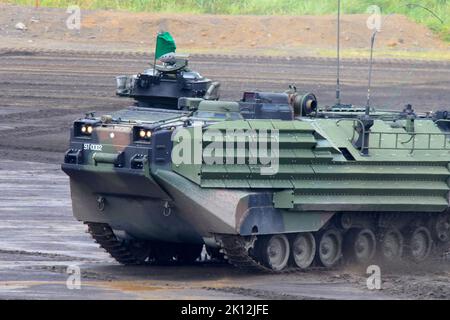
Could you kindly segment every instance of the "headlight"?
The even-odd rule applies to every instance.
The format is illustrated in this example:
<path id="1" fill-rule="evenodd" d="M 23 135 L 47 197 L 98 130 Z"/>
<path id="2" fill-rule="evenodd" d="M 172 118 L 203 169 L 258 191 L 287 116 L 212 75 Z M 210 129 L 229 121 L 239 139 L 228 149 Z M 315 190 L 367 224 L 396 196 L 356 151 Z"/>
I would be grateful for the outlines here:
<path id="1" fill-rule="evenodd" d="M 98 121 L 76 121 L 74 124 L 74 135 L 77 137 L 86 137 L 86 138 L 91 136 Z"/>
<path id="2" fill-rule="evenodd" d="M 82 125 L 81 128 L 81 133 L 88 135 L 92 134 L 93 130 L 93 127 L 90 125 Z"/>
<path id="3" fill-rule="evenodd" d="M 149 130 L 141 129 L 139 132 L 139 137 L 142 139 L 150 139 L 152 135 L 152 132 Z"/>
<path id="4" fill-rule="evenodd" d="M 133 132 L 133 140 L 137 142 L 150 142 L 153 132 L 152 134 L 152 129 L 147 128 L 143 127 L 134 127 Z"/>

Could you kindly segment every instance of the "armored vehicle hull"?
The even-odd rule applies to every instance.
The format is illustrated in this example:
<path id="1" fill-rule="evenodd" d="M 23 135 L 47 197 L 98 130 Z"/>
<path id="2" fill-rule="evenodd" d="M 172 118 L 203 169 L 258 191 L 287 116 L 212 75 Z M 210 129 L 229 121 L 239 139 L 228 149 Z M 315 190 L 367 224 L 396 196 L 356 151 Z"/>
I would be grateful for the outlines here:
<path id="1" fill-rule="evenodd" d="M 420 263 L 447 250 L 450 237 L 449 192 L 450 156 L 444 120 L 406 115 L 374 113 L 369 120 L 356 111 L 351 119 L 337 110 L 334 115 L 294 118 L 294 107 L 288 120 L 255 119 L 248 113 L 248 101 L 239 103 L 201 102 L 190 112 L 152 114 L 145 122 L 130 121 L 137 115 L 128 115 L 133 109 L 105 119 L 84 119 L 74 125 L 70 148 L 62 168 L 70 176 L 74 213 L 76 218 L 87 223 L 94 238 L 119 261 L 126 264 L 161 261 L 192 261 L 197 258 L 203 245 L 216 252 L 220 250 L 231 263 L 241 267 L 280 272 L 293 269 L 307 269 L 314 265 L 333 267 L 345 260 L 368 264 L 375 259 L 394 261 L 407 258 Z M 272 105 L 255 104 L 253 114 L 276 111 L 279 119 L 285 119 L 284 108 L 278 102 Z M 267 143 L 272 163 L 253 162 L 252 154 L 260 154 L 261 142 Z M 231 146 L 232 157 L 228 152 L 216 154 L 207 149 L 214 143 L 225 150 Z M 190 157 L 179 159 L 179 150 L 192 150 Z M 90 135 L 83 135 L 82 126 L 92 126 Z M 196 152 L 200 154 L 199 161 L 194 159 Z"/>
<path id="2" fill-rule="evenodd" d="M 219 85 L 187 69 L 187 59 L 175 59 L 175 42 L 168 33 L 158 35 L 155 57 L 164 57 L 162 66 L 133 77 L 119 77 L 117 95 L 135 98 L 138 107 L 184 110 L 172 118 L 165 115 L 159 120 L 153 116 L 133 115 L 131 110 L 101 119 L 89 116 L 74 123 L 69 147 L 62 169 L 70 176 L 74 213 L 79 220 L 86 222 L 94 239 L 123 264 L 168 261 L 188 262 L 197 259 L 204 243 L 212 255 L 224 258 L 236 266 L 258 270 L 278 272 L 294 269 L 305 270 L 316 264 L 330 269 L 345 260 L 368 265 L 375 259 L 392 262 L 405 258 L 421 262 L 448 251 L 450 238 L 450 151 L 448 139 L 450 124 L 447 112 L 431 115 L 416 115 L 409 105 L 401 112 L 377 112 L 370 107 L 373 52 L 377 28 L 371 38 L 371 52 L 366 108 L 340 104 L 340 10 L 338 8 L 336 106 L 319 108 L 314 94 L 300 95 L 294 85 L 285 93 L 246 92 L 240 102 L 217 102 Z M 165 47 L 161 55 L 156 53 Z"/>
<path id="3" fill-rule="evenodd" d="M 405 127 L 382 120 L 374 120 L 369 133 L 355 133 L 357 119 L 313 119 L 315 120 L 221 122 L 205 129 L 204 138 L 208 130 L 226 131 L 237 128 L 249 130 L 254 134 L 264 130 L 277 130 L 279 168 L 273 175 L 261 175 L 261 166 L 249 164 L 249 157 L 241 165 L 227 164 L 225 157 L 212 164 L 204 153 L 202 165 L 174 165 L 171 171 L 157 173 L 161 183 L 177 203 L 184 204 L 182 214 L 190 218 L 194 227 L 204 239 L 211 236 L 234 265 L 264 270 L 281 271 L 293 267 L 307 270 L 314 262 L 329 268 L 337 265 L 343 258 L 358 263 L 369 263 L 377 258 L 392 261 L 407 257 L 416 262 L 424 261 L 433 254 L 448 249 L 450 236 L 449 193 L 450 172 L 449 167 L 450 154 L 446 146 L 448 135 L 432 120 L 417 120 L 414 131 L 407 132 Z M 228 211 L 215 205 L 226 202 Z M 361 146 L 357 146 L 362 135 L 366 140 Z"/>
<path id="4" fill-rule="evenodd" d="M 122 120 L 113 123 L 109 116 L 101 118 L 85 118 L 75 123 L 71 131 L 71 147 L 66 153 L 62 169 L 70 178 L 70 182 L 73 212 L 75 218 L 88 224 L 90 233 L 99 244 L 121 263 L 130 264 L 137 264 L 156 259 L 167 261 L 177 257 L 184 261 L 196 260 L 204 244 L 202 239 L 184 218 L 179 217 L 176 211 L 166 207 L 170 197 L 163 188 L 154 181 L 148 161 L 165 167 L 169 164 L 171 143 L 171 130 L 163 130 L 152 137 L 155 147 L 153 148 L 145 137 L 136 141 L 140 130 L 132 119 L 138 118 L 148 126 L 154 123 L 170 123 L 183 116 L 184 112 L 172 112 L 164 110 L 145 108 L 129 108 L 115 113 L 114 117 Z"/>

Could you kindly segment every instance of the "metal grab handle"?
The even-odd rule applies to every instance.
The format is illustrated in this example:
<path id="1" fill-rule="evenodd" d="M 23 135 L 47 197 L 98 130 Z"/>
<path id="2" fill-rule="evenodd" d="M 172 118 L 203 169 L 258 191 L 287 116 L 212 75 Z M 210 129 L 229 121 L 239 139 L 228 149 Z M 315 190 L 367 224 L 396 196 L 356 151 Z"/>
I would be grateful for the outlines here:
<path id="1" fill-rule="evenodd" d="M 96 162 L 94 163 L 105 163 L 116 164 L 118 160 L 120 154 L 114 154 L 108 153 L 96 152 L 92 155 L 92 159 Z"/>
<path id="2" fill-rule="evenodd" d="M 439 122 L 450 122 L 450 119 L 439 119 L 434 122 L 435 124 Z"/>
<path id="3" fill-rule="evenodd" d="M 413 132 L 415 133 L 401 132 L 381 132 L 371 131 L 370 134 L 373 135 L 375 134 L 378 135 L 378 147 L 371 147 L 377 149 L 398 149 L 400 144 L 404 145 L 408 143 L 412 142 L 410 153 L 412 153 L 416 150 L 447 150 L 449 132 L 433 133 L 421 133 Z M 362 121 L 358 119 L 350 118 L 344 118 L 336 121 L 337 127 L 341 121 L 353 121 L 353 132 L 352 137 L 348 140 L 353 141 L 355 140 L 355 133 L 356 129 L 355 122 L 357 122 L 361 125 L 362 131 L 362 144 L 358 151 L 362 152 L 369 146 L 365 147 L 366 141 L 365 137 L 366 131 Z M 395 145 L 393 148 L 389 147 L 382 147 L 381 144 L 382 137 L 386 135 L 395 135 Z M 442 148 L 431 148 L 431 141 L 433 136 L 443 136 L 444 139 Z M 420 136 L 427 136 L 428 144 L 426 148 L 422 148 L 416 149 L 416 143 L 417 145 L 416 137 Z M 434 122 L 436 123 L 443 122 L 450 123 L 450 119 L 440 119 Z M 405 141 L 400 141 L 400 136 L 404 135 L 409 135 L 408 139 Z"/>
<path id="4" fill-rule="evenodd" d="M 365 148 L 365 135 L 366 133 L 364 123 L 359 119 L 350 119 L 343 118 L 345 119 L 338 119 L 340 120 L 336 121 L 336 125 L 339 126 L 339 123 L 342 121 L 352 121 L 353 123 L 353 131 L 352 138 L 349 140 L 353 142 L 355 138 L 355 135 L 356 127 L 354 123 L 355 121 L 359 123 L 361 125 L 362 131 L 362 142 L 360 152 L 363 153 Z"/>

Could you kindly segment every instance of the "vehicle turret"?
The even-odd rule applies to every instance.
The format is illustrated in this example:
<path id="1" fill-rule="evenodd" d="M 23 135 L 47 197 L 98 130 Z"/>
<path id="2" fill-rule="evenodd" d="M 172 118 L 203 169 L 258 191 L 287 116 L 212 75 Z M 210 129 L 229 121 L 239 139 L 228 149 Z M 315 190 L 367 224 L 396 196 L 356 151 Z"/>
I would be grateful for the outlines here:
<path id="1" fill-rule="evenodd" d="M 188 97 L 201 98 L 209 100 L 218 100 L 220 84 L 204 77 L 199 73 L 188 68 L 188 56 L 175 55 L 174 60 L 167 62 L 163 62 L 138 74 L 130 76 L 120 76 L 116 77 L 117 86 L 116 95 L 123 97 L 133 98 L 136 106 L 143 107 L 171 109 L 176 109 L 178 105 L 178 99 L 182 97 Z"/>

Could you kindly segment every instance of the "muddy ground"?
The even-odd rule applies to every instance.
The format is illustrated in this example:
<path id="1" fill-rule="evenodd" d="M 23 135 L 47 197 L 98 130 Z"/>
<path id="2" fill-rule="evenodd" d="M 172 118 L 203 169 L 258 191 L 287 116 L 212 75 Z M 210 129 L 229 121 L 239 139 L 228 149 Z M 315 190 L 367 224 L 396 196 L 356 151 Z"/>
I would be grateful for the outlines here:
<path id="1" fill-rule="evenodd" d="M 46 51 L 12 50 L 0 49 L 0 157 L 8 159 L 20 159 L 58 163 L 67 146 L 69 128 L 73 120 L 89 111 L 96 110 L 100 115 L 130 105 L 132 101 L 115 96 L 115 76 L 144 70 L 152 59 L 148 54 L 117 54 L 104 52 Z M 335 63 L 333 59 L 246 57 L 203 55 L 192 55 L 191 67 L 202 72 L 206 76 L 222 83 L 222 99 L 240 99 L 242 91 L 255 89 L 281 91 L 287 89 L 289 84 L 295 83 L 301 91 L 314 92 L 322 104 L 334 104 L 335 78 Z M 417 111 L 437 110 L 450 107 L 450 62 L 422 62 L 383 60 L 374 65 L 372 104 L 386 108 L 401 110 L 406 103 L 411 103 Z M 342 101 L 365 105 L 368 67 L 366 60 L 345 60 L 342 69 Z"/>
<path id="2" fill-rule="evenodd" d="M 204 262 L 189 266 L 124 267 L 117 264 L 105 253 L 99 249 L 85 232 L 86 228 L 72 218 L 67 177 L 61 172 L 58 165 L 31 162 L 0 160 L 0 299 L 192 299 L 389 299 L 450 299 L 450 267 L 448 263 L 390 269 L 382 267 L 382 290 L 367 290 L 365 268 L 344 267 L 331 271 L 316 271 L 278 275 L 250 274 L 223 264 Z M 81 289 L 69 290 L 66 285 L 68 268 L 79 266 L 81 271 Z"/>
<path id="3" fill-rule="evenodd" d="M 87 299 L 253 299 L 450 299 L 450 263 L 438 262 L 423 266 L 382 267 L 382 291 L 367 290 L 365 269 L 345 266 L 329 272 L 315 271 L 283 275 L 252 275 L 226 265 L 204 262 L 189 266 L 124 267 L 117 264 L 91 240 L 83 225 L 72 218 L 67 176 L 60 171 L 59 164 L 67 147 L 68 131 L 72 121 L 89 111 L 95 110 L 101 115 L 130 105 L 132 101 L 114 96 L 116 75 L 140 72 L 150 64 L 152 57 L 135 47 L 136 43 L 107 43 L 94 38 L 79 42 L 69 39 L 57 39 L 58 33 L 50 36 L 53 40 L 34 36 L 31 28 L 25 33 L 4 26 L 6 17 L 20 19 L 20 13 L 32 14 L 32 10 L 20 9 L 15 17 L 10 9 L 0 16 L 0 65 L 0 299 L 72 299 L 76 298 Z M 335 73 L 334 60 L 311 57 L 262 57 L 247 45 L 246 55 L 193 54 L 190 66 L 208 77 L 222 82 L 222 99 L 239 99 L 243 90 L 284 90 L 293 82 L 303 91 L 315 92 L 323 105 L 334 103 Z M 407 61 L 383 59 L 375 62 L 372 96 L 374 105 L 398 110 L 409 102 L 420 112 L 450 107 L 450 62 Z M 365 104 L 368 65 L 366 59 L 342 61 L 343 103 Z M 67 290 L 67 266 L 80 266 L 82 274 L 82 290 Z M 128 45 L 128 53 L 114 53 Z"/>
<path id="4" fill-rule="evenodd" d="M 344 268 L 328 272 L 314 272 L 274 276 L 270 275 L 251 275 L 226 265 L 203 263 L 186 267 L 175 266 L 159 267 L 120 267 L 97 247 L 85 232 L 84 226 L 72 219 L 67 177 L 58 168 L 67 145 L 68 129 L 72 121 L 87 111 L 96 110 L 101 114 L 122 108 L 132 102 L 114 96 L 114 75 L 132 72 L 138 72 L 149 65 L 150 56 L 141 54 L 123 55 L 103 53 L 2 50 L 0 56 L 0 298 L 58 298 L 107 299 L 112 298 L 135 299 L 183 299 L 187 298 L 222 299 L 399 299 L 417 298 L 424 299 L 450 299 L 449 265 L 444 263 L 417 268 L 382 269 L 383 291 L 369 291 L 366 287 L 365 269 Z M 238 99 L 241 91 L 257 88 L 263 90 L 282 90 L 294 81 L 302 90 L 316 92 L 323 104 L 332 103 L 334 92 L 334 61 L 325 59 L 299 58 L 289 60 L 282 58 L 241 58 L 207 55 L 192 56 L 192 67 L 201 71 L 207 76 L 222 82 L 224 99 Z M 447 107 L 450 100 L 450 69 L 448 63 L 385 61 L 376 64 L 373 96 L 375 105 L 387 105 L 398 110 L 408 101 L 421 111 Z M 346 102 L 364 103 L 367 66 L 365 61 L 344 61 L 343 76 L 343 97 Z M 82 290 L 70 290 L 66 289 L 67 266 L 81 265 L 82 275 Z"/>

